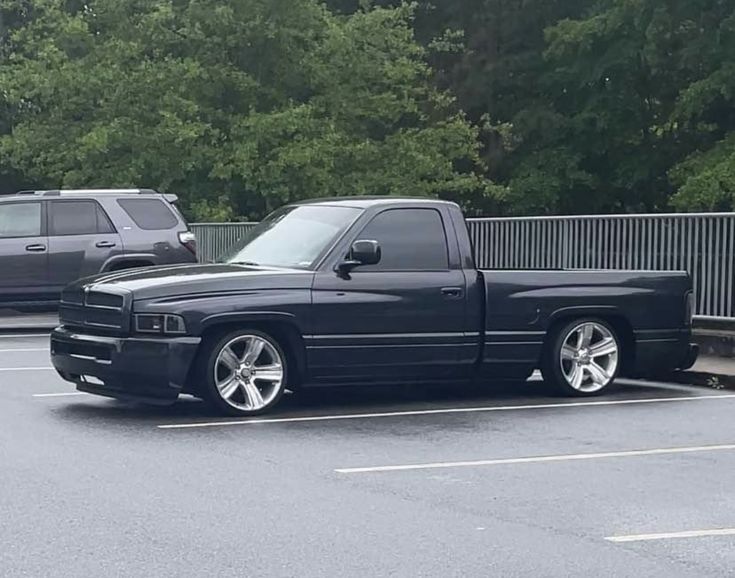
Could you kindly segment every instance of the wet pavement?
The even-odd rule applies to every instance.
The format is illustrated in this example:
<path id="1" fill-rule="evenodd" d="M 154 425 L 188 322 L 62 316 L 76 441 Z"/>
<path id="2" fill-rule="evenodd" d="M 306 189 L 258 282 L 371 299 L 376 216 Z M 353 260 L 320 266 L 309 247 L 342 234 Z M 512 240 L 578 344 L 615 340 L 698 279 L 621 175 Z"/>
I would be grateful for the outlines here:
<path id="1" fill-rule="evenodd" d="M 193 397 L 167 408 L 138 406 L 77 393 L 49 367 L 47 336 L 0 336 L 0 575 L 7 576 L 430 576 L 673 576 L 694 577 L 731 575 L 735 566 L 735 419 L 735 393 L 666 383 L 627 382 L 610 396 L 581 400 L 549 396 L 541 381 L 476 388 L 462 386 L 331 389 L 287 396 L 275 412 L 257 419 L 226 419 L 212 414 Z"/>

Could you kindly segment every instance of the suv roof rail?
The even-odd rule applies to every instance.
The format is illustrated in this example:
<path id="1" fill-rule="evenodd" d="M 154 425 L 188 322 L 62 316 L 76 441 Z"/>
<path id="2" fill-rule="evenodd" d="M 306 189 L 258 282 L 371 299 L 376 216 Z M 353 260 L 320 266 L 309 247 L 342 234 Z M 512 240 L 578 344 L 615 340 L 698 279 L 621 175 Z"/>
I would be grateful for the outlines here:
<path id="1" fill-rule="evenodd" d="M 142 189 L 78 189 L 34 190 L 24 190 L 16 192 L 15 195 L 55 196 L 70 195 L 86 195 L 109 194 L 125 195 L 126 194 L 143 194 L 156 195 L 160 193 L 153 189 L 144 188 Z"/>

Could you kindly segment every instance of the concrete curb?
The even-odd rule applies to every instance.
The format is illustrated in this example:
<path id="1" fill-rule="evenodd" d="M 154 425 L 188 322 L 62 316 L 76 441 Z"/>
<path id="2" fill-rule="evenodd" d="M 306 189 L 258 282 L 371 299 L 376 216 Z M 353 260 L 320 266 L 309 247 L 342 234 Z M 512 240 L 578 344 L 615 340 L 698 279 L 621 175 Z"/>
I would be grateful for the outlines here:
<path id="1" fill-rule="evenodd" d="M 26 324 L 0 323 L 0 334 L 16 334 L 21 335 L 25 333 L 49 333 L 58 326 L 58 323 L 42 323 Z"/>
<path id="2" fill-rule="evenodd" d="M 22 313 L 12 310 L 0 309 L 0 334 L 21 333 L 33 333 L 50 331 L 58 325 L 58 315 L 55 313 Z"/>
<path id="3" fill-rule="evenodd" d="M 0 324 L 0 334 L 5 333 L 28 333 L 47 332 L 51 332 L 54 328 L 58 326 L 58 322 L 57 324 Z"/>

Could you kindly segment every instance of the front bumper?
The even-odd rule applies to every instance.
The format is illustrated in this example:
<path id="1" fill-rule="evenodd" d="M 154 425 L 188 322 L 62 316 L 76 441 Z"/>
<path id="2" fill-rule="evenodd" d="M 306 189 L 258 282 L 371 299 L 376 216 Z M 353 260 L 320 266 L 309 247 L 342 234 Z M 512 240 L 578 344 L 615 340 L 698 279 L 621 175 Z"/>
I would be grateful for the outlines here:
<path id="1" fill-rule="evenodd" d="M 197 337 L 167 337 L 147 338 L 131 337 L 121 338 L 77 333 L 60 326 L 51 333 L 51 361 L 61 377 L 76 384 L 79 391 L 126 400 L 143 401 L 148 403 L 169 404 L 174 402 L 186 384 L 189 371 L 201 340 Z"/>

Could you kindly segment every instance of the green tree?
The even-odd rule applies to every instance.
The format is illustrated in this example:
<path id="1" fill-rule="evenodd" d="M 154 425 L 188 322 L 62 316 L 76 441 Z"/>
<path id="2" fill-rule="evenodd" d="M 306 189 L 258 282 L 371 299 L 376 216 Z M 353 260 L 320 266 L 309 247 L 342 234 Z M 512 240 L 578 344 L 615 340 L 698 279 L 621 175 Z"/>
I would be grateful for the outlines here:
<path id="1" fill-rule="evenodd" d="M 314 0 L 99 0 L 87 2 L 63 2 L 59 0 L 6 0 L 0 5 L 5 19 L 16 22 L 2 46 L 0 77 L 3 104 L 11 120 L 0 139 L 0 157 L 40 186 L 149 186 L 180 193 L 194 217 L 225 218 L 234 215 L 255 219 L 284 202 L 318 196 L 362 194 L 440 195 L 461 200 L 481 199 L 499 191 L 479 173 L 477 131 L 457 110 L 450 95 L 433 87 L 425 50 L 414 40 L 410 7 L 378 8 L 338 17 Z"/>
<path id="2" fill-rule="evenodd" d="M 435 52 L 431 55 L 437 82 L 457 95 L 459 104 L 471 120 L 482 126 L 482 156 L 489 175 L 507 187 L 492 208 L 514 213 L 559 213 L 728 208 L 732 207 L 735 52 L 732 0 L 526 0 L 522 3 L 505 0 L 422 0 L 418 2 L 416 25 L 418 38 Z M 330 0 L 330 5 L 343 12 L 355 11 L 361 3 L 357 0 Z"/>
<path id="3" fill-rule="evenodd" d="M 555 109 L 562 114 L 565 128 L 558 146 L 572 143 L 572 153 L 578 160 L 575 166 L 594 178 L 580 192 L 594 196 L 602 210 L 662 210 L 668 208 L 675 185 L 684 186 L 693 175 L 691 171 L 709 161 L 720 163 L 724 153 L 703 156 L 696 151 L 707 150 L 733 129 L 732 96 L 732 65 L 735 54 L 732 38 L 733 4 L 719 0 L 676 1 L 663 3 L 652 0 L 608 0 L 583 19 L 562 21 L 547 30 L 549 72 L 546 76 L 548 86 L 553 89 Z M 685 207 L 692 195 L 683 190 L 677 197 L 679 207 Z M 670 173 L 676 176 L 673 185 L 669 178 L 670 169 L 691 154 L 695 156 Z"/>
<path id="4" fill-rule="evenodd" d="M 691 82 L 678 93 L 669 126 L 679 133 L 686 132 L 694 146 L 690 155 L 671 169 L 670 176 L 677 190 L 672 202 L 676 208 L 684 210 L 735 210 L 735 6 L 730 2 L 704 2 L 703 10 L 693 19 L 686 21 L 691 39 L 684 50 Z"/>

